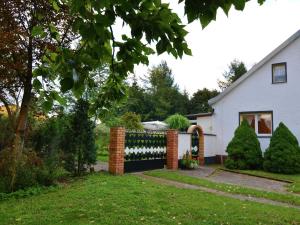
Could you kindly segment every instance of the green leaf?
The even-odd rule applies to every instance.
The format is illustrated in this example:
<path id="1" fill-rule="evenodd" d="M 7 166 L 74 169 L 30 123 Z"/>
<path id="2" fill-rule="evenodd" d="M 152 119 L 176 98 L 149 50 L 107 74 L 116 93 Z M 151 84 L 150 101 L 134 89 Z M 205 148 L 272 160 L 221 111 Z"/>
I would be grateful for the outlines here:
<path id="1" fill-rule="evenodd" d="M 158 54 L 159 55 L 166 51 L 166 46 L 162 38 L 156 45 L 156 49 Z"/>
<path id="2" fill-rule="evenodd" d="M 42 89 L 42 85 L 40 81 L 38 79 L 34 79 L 33 81 L 33 85 L 34 89 L 38 90 Z"/>
<path id="3" fill-rule="evenodd" d="M 48 112 L 52 109 L 53 103 L 53 101 L 48 100 L 46 101 L 42 104 L 42 106 L 43 110 L 47 112 Z"/>
<path id="4" fill-rule="evenodd" d="M 56 0 L 53 0 L 52 3 L 52 5 L 55 11 L 59 11 L 60 9 L 60 8 L 57 3 Z"/>
<path id="5" fill-rule="evenodd" d="M 66 100 L 62 97 L 55 91 L 51 92 L 51 94 L 52 98 L 58 102 L 62 105 L 65 105 L 66 104 Z"/>
<path id="6" fill-rule="evenodd" d="M 43 34 L 44 32 L 42 27 L 40 26 L 34 26 L 31 32 L 32 36 L 35 37 Z"/>
<path id="7" fill-rule="evenodd" d="M 64 93 L 71 89 L 72 89 L 72 88 L 74 84 L 74 82 L 72 78 L 67 77 L 67 78 L 62 79 L 60 82 L 61 87 L 61 91 Z"/>
<path id="8" fill-rule="evenodd" d="M 246 2 L 245 0 L 234 0 L 233 3 L 234 5 L 236 10 L 243 10 L 245 6 Z"/>

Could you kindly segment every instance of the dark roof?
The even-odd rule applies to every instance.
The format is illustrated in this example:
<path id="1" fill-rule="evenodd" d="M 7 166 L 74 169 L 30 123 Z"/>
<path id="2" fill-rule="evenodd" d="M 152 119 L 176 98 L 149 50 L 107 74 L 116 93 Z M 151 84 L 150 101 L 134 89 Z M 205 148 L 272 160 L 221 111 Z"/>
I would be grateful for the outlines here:
<path id="1" fill-rule="evenodd" d="M 198 117 L 203 117 L 212 116 L 213 114 L 213 112 L 207 112 L 209 113 L 204 113 L 190 114 L 186 115 L 187 118 L 191 120 L 196 119 Z"/>

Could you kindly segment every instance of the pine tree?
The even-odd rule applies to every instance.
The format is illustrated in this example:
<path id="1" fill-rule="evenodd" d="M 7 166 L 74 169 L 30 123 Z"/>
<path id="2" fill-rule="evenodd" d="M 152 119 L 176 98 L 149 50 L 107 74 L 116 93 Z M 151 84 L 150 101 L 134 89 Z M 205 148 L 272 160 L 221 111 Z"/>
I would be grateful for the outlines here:
<path id="1" fill-rule="evenodd" d="M 70 126 L 65 135 L 66 139 L 64 148 L 66 159 L 66 169 L 76 175 L 80 175 L 85 171 L 86 167 L 91 165 L 96 162 L 96 150 L 94 130 L 94 125 L 92 121 L 88 118 L 89 103 L 83 99 L 79 99 L 75 107 L 73 115 L 71 119 Z"/>
<path id="2" fill-rule="evenodd" d="M 291 131 L 281 122 L 274 132 L 270 142 L 269 148 L 265 151 L 264 170 L 277 173 L 284 173 L 288 174 L 300 172 L 300 151 L 298 141 Z"/>
<path id="3" fill-rule="evenodd" d="M 247 121 L 243 121 L 242 123 L 236 130 L 233 138 L 228 145 L 227 148 L 228 157 L 225 163 L 225 166 L 231 169 L 257 169 L 261 167 L 263 158 L 262 159 L 262 154 L 259 141 L 258 140 L 255 132 L 249 125 Z"/>

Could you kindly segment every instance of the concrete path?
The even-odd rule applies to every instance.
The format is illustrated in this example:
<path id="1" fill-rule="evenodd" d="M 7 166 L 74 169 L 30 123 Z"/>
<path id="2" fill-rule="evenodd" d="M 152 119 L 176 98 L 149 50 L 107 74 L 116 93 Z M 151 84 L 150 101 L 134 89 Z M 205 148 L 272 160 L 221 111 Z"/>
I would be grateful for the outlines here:
<path id="1" fill-rule="evenodd" d="M 287 193 L 286 186 L 288 183 L 280 181 L 271 180 L 271 179 L 257 177 L 248 175 L 225 171 L 210 167 L 200 167 L 199 169 L 195 170 L 182 170 L 179 172 L 189 176 L 190 176 L 208 179 L 208 180 L 216 182 L 231 184 L 253 188 L 262 190 L 267 191 L 273 191 L 278 192 Z"/>
<path id="2" fill-rule="evenodd" d="M 282 206 L 285 207 L 299 209 L 300 211 L 300 206 L 296 206 L 291 204 L 280 202 L 275 201 L 263 198 L 252 197 L 244 195 L 234 194 L 229 193 L 217 190 L 199 186 L 187 184 L 175 181 L 168 180 L 166 179 L 149 176 L 142 173 L 134 173 L 135 175 L 140 177 L 143 179 L 150 180 L 159 184 L 174 186 L 178 188 L 197 190 L 198 190 L 218 195 L 232 198 L 237 199 L 244 201 L 248 201 L 262 203 L 278 206 Z"/>
<path id="3" fill-rule="evenodd" d="M 94 167 L 94 169 L 96 172 L 103 171 L 108 171 L 108 162 L 97 161 L 97 163 Z"/>
<path id="4" fill-rule="evenodd" d="M 287 183 L 285 182 L 277 181 L 269 179 L 257 177 L 241 174 L 220 170 L 212 167 L 203 166 L 198 169 L 194 170 L 178 170 L 183 174 L 189 176 L 197 177 L 207 179 L 216 182 L 231 184 L 264 190 L 278 192 L 287 193 L 286 188 Z M 95 171 L 108 171 L 108 162 L 102 162 L 98 161 L 94 167 Z"/>

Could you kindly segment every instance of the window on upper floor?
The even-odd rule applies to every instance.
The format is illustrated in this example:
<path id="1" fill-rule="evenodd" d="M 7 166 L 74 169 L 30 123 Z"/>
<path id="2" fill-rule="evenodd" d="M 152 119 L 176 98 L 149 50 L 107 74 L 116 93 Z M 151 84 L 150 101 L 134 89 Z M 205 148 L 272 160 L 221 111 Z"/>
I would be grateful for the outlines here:
<path id="1" fill-rule="evenodd" d="M 272 134 L 273 124 L 272 112 L 268 112 L 270 111 L 266 112 L 241 112 L 240 115 L 240 124 L 243 120 L 247 120 L 249 124 L 255 131 L 257 135 L 262 136 L 269 136 Z"/>
<path id="2" fill-rule="evenodd" d="M 286 62 L 282 62 L 284 63 L 280 63 L 272 64 L 272 82 L 273 84 L 280 83 L 286 83 L 287 81 L 287 66 Z"/>

